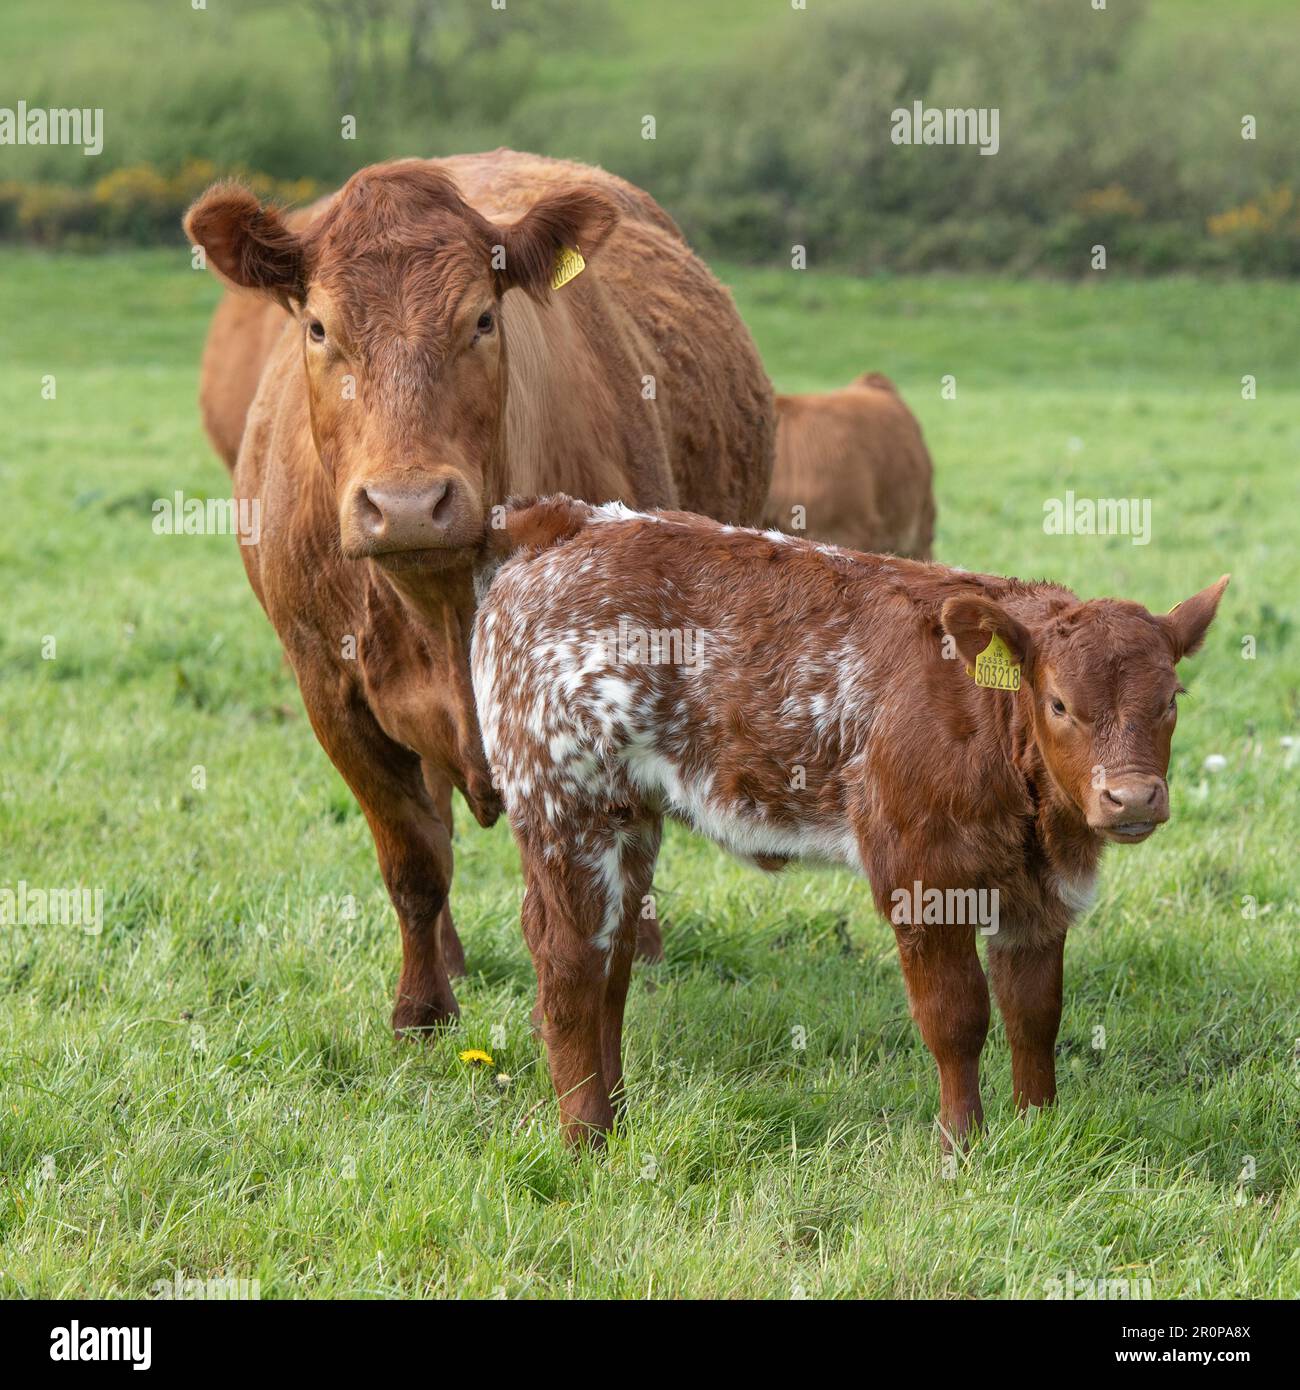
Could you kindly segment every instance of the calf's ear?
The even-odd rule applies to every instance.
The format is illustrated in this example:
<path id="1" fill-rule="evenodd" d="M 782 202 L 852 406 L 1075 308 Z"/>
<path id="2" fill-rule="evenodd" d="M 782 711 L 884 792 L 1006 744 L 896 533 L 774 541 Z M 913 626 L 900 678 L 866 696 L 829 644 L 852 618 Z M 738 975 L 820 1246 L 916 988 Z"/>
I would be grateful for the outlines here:
<path id="1" fill-rule="evenodd" d="M 1009 649 L 1014 659 L 1024 667 L 1027 679 L 1033 660 L 1033 641 L 1028 629 L 993 600 L 980 596 L 973 595 L 950 598 L 943 604 L 941 622 L 945 632 L 953 638 L 960 654 L 968 665 L 973 665 L 978 655 L 988 647 L 992 635 L 998 635 Z"/>
<path id="2" fill-rule="evenodd" d="M 593 188 L 580 186 L 547 196 L 536 202 L 522 218 L 501 232 L 505 263 L 497 269 L 500 289 L 521 288 L 538 300 L 545 301 L 550 291 L 558 253 L 564 249 L 578 250 L 585 260 L 590 260 L 617 224 L 620 214 L 616 207 L 604 194 Z"/>
<path id="3" fill-rule="evenodd" d="M 208 263 L 233 285 L 267 294 L 288 308 L 291 302 L 302 302 L 306 298 L 304 249 L 300 238 L 286 227 L 276 208 L 263 206 L 249 190 L 235 183 L 213 185 L 191 206 L 184 220 L 185 231 L 194 245 L 203 247 Z"/>
<path id="4" fill-rule="evenodd" d="M 1220 599 L 1229 582 L 1230 576 L 1225 574 L 1214 584 L 1178 604 L 1159 620 L 1167 634 L 1173 647 L 1176 661 L 1194 653 L 1200 648 L 1218 607 Z"/>

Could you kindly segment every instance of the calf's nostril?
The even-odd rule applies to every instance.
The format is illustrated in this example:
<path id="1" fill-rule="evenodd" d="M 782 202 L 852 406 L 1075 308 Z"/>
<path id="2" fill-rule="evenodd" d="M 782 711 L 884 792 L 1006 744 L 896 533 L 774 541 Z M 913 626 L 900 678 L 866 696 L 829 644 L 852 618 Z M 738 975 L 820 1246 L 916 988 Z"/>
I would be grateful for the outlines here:
<path id="1" fill-rule="evenodd" d="M 1121 798 L 1117 796 L 1109 789 L 1103 789 L 1102 794 L 1102 800 L 1107 804 L 1118 808 L 1122 808 L 1124 804 Z"/>

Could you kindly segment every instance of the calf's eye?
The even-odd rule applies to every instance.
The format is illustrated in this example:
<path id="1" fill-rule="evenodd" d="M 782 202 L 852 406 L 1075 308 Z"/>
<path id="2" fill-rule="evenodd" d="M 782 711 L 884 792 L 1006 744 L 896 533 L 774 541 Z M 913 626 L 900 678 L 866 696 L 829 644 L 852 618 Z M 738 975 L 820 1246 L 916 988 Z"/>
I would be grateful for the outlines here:
<path id="1" fill-rule="evenodd" d="M 318 319 L 311 319 L 308 323 L 308 333 L 313 342 L 321 343 L 325 341 L 326 334 L 324 326 Z"/>
<path id="2" fill-rule="evenodd" d="M 478 317 L 476 328 L 479 334 L 485 334 L 492 331 L 494 324 L 494 319 L 491 311 L 486 311 Z"/>
<path id="3" fill-rule="evenodd" d="M 1050 702 L 1050 707 L 1053 713 L 1058 716 L 1064 716 L 1066 713 L 1066 707 L 1062 701 L 1054 698 Z"/>

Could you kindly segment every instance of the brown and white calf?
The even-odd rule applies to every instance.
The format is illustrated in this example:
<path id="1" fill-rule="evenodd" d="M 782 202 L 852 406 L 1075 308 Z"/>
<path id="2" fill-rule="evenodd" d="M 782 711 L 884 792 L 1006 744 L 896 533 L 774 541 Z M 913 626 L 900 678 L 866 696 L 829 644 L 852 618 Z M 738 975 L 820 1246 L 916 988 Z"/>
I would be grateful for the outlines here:
<path id="1" fill-rule="evenodd" d="M 1177 662 L 1200 647 L 1228 577 L 1159 616 L 1128 600 L 1080 601 L 1066 589 L 862 553 L 716 523 L 684 512 L 633 513 L 618 504 L 595 507 L 560 497 L 508 509 L 477 575 L 481 599 L 473 634 L 472 675 L 487 755 L 521 849 L 526 879 L 522 924 L 538 973 L 544 1036 L 567 1135 L 578 1143 L 609 1128 L 622 1084 L 621 1029 L 637 923 L 651 883 L 664 815 L 671 815 L 766 868 L 794 859 L 845 865 L 868 877 L 878 910 L 894 923 L 912 1012 L 938 1065 L 945 1145 L 982 1120 L 977 1069 L 989 1022 L 989 994 L 976 934 L 987 933 L 989 972 L 1010 1040 L 1015 1095 L 1020 1106 L 1052 1101 L 1065 932 L 1090 898 L 1105 841 L 1138 843 L 1168 818 L 1167 768 L 1176 716 Z M 1008 651 L 999 689 L 978 684 L 968 672 L 998 637 Z"/>

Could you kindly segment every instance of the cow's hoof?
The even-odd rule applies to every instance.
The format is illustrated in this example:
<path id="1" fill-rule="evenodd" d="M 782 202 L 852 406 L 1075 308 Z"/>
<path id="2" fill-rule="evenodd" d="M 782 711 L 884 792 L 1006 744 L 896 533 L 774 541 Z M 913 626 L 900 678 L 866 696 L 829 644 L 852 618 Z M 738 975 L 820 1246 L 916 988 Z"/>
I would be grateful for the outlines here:
<path id="1" fill-rule="evenodd" d="M 421 1004 L 408 1000 L 401 1000 L 394 1009 L 391 1022 L 395 1038 L 408 1041 L 424 1041 L 454 1025 L 459 1020 L 459 1009 L 453 1000 L 451 1005 Z"/>

